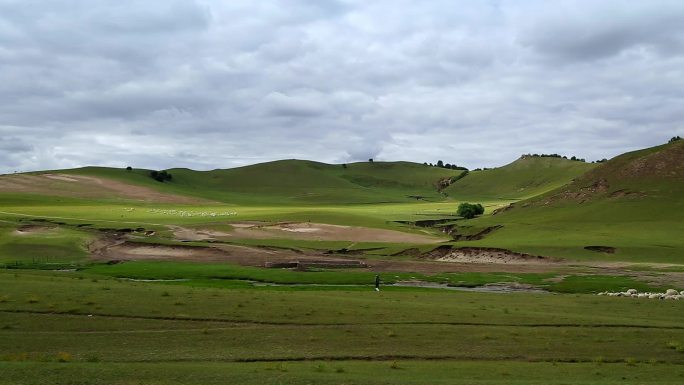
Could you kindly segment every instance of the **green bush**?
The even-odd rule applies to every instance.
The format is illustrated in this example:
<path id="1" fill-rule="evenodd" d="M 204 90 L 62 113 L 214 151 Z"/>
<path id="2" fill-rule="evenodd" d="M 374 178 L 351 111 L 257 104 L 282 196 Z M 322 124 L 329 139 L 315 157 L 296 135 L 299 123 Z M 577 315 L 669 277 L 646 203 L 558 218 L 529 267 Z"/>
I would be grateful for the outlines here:
<path id="1" fill-rule="evenodd" d="M 459 205 L 457 211 L 457 215 L 458 215 L 466 219 L 471 219 L 475 217 L 484 213 L 484 207 L 480 204 L 473 204 L 465 202 Z"/>

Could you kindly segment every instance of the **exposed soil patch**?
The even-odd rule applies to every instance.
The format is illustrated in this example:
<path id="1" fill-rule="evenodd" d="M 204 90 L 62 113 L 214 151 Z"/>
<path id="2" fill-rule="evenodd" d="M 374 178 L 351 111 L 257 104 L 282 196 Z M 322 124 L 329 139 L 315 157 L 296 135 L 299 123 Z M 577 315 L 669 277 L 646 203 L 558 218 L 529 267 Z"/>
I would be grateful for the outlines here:
<path id="1" fill-rule="evenodd" d="M 585 246 L 584 249 L 591 251 L 598 252 L 602 253 L 613 254 L 616 252 L 616 248 L 608 246 Z"/>
<path id="2" fill-rule="evenodd" d="M 458 234 L 458 227 L 453 226 L 448 230 L 448 234 L 455 240 L 466 240 L 464 241 L 480 240 L 482 239 L 491 233 L 504 227 L 501 225 L 494 225 L 496 226 L 491 226 L 484 229 L 476 233 L 468 235 L 464 234 Z"/>
<path id="3" fill-rule="evenodd" d="M 610 187 L 606 178 L 600 178 L 589 185 L 581 187 L 579 189 L 572 191 L 565 191 L 550 197 L 542 202 L 543 206 L 558 201 L 578 201 L 580 204 L 597 195 L 607 193 Z"/>
<path id="4" fill-rule="evenodd" d="M 81 198 L 104 198 L 114 197 L 134 200 L 169 203 L 207 203 L 207 200 L 163 193 L 150 188 L 126 183 L 110 179 L 88 176 L 61 174 L 38 174 L 34 175 L 22 174 L 0 176 L 0 191 L 8 192 L 31 193 L 52 196 L 59 196 Z"/>
<path id="5" fill-rule="evenodd" d="M 620 189 L 622 190 L 617 190 L 609 194 L 610 199 L 611 198 L 621 198 L 644 197 L 648 195 L 644 192 L 632 191 L 624 189 Z"/>
<path id="6" fill-rule="evenodd" d="M 441 246 L 423 255 L 422 258 L 432 259 L 437 261 L 448 262 L 473 263 L 494 264 L 533 264 L 552 263 L 557 261 L 547 257 L 530 255 L 531 254 L 519 253 L 504 249 L 492 248 L 484 248 L 470 247 L 454 248 L 450 246 Z"/>
<path id="7" fill-rule="evenodd" d="M 224 232 L 205 229 L 198 229 L 186 228 L 178 226 L 167 226 L 172 229 L 176 239 L 182 241 L 207 241 L 216 240 L 231 236 L 231 233 Z"/>
<path id="8" fill-rule="evenodd" d="M 69 182 L 78 182 L 78 179 L 61 174 L 56 174 L 58 175 L 52 174 L 43 174 L 44 177 L 56 180 L 59 180 Z"/>
<path id="9" fill-rule="evenodd" d="M 660 151 L 655 152 L 630 162 L 617 171 L 619 177 L 627 179 L 639 179 L 651 177 L 657 177 L 674 178 L 684 176 L 684 164 L 682 161 L 684 158 L 684 141 L 670 146 Z"/>
<path id="10" fill-rule="evenodd" d="M 445 240 L 433 236 L 407 233 L 399 231 L 373 228 L 304 222 L 284 222 L 278 223 L 256 222 L 229 223 L 234 229 L 229 232 L 223 232 L 210 230 L 183 228 L 177 226 L 173 227 L 174 234 L 178 240 L 190 240 L 194 241 L 224 239 L 274 239 L 283 238 L 303 240 L 370 242 L 412 243 L 421 244 L 439 243 Z"/>
<path id="11" fill-rule="evenodd" d="M 92 258 L 113 263 L 134 260 L 176 260 L 202 262 L 229 262 L 247 266 L 265 267 L 322 268 L 351 268 L 366 267 L 362 261 L 346 259 L 344 256 L 326 255 L 322 252 L 312 251 L 303 252 L 298 250 L 263 247 L 254 247 L 226 244 L 214 244 L 205 247 L 176 245 L 162 245 L 131 242 L 124 236 L 113 236 L 100 239 L 90 244 L 89 248 Z"/>
<path id="12" fill-rule="evenodd" d="M 56 227 L 45 226 L 39 225 L 22 225 L 13 232 L 13 235 L 21 236 L 30 235 L 40 235 L 47 234 L 55 230 Z"/>
<path id="13" fill-rule="evenodd" d="M 109 249 L 108 252 L 119 253 L 120 256 L 126 256 L 139 259 L 186 259 L 191 257 L 201 259 L 208 257 L 214 257 L 221 254 L 215 250 L 210 248 L 196 247 L 171 246 L 155 245 L 146 246 L 128 243 Z"/>

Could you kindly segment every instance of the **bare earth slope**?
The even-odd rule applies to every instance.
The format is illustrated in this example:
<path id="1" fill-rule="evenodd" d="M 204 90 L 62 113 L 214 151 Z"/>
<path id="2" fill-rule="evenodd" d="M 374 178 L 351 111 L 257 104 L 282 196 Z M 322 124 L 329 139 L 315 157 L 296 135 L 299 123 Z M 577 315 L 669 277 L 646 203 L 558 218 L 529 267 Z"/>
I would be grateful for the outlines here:
<path id="1" fill-rule="evenodd" d="M 79 175 L 70 175 L 59 173 L 47 173 L 45 174 L 26 174 L 4 175 L 0 176 L 0 192 L 19 193 L 29 193 L 50 196 L 57 196 L 87 199 L 116 199 L 185 204 L 205 202 L 205 200 L 166 193 L 147 187 L 119 181 L 113 179 Z"/>

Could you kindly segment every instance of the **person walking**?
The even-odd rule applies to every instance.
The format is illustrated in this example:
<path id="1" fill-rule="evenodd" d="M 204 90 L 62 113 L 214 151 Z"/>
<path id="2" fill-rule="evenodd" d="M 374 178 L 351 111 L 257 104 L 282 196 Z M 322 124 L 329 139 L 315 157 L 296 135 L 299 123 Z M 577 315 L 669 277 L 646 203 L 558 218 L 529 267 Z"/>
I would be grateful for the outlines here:
<path id="1" fill-rule="evenodd" d="M 381 276 L 377 275 L 375 277 L 375 289 L 376 291 L 380 291 L 380 277 Z"/>

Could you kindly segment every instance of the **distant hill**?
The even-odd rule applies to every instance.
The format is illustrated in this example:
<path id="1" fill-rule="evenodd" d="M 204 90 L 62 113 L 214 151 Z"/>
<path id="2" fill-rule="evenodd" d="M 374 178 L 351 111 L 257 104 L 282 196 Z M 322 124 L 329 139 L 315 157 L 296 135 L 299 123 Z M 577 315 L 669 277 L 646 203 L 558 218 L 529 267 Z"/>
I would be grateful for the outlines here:
<path id="1" fill-rule="evenodd" d="M 487 170 L 470 172 L 467 176 L 457 181 L 443 191 L 451 197 L 458 199 L 526 199 L 547 192 L 569 183 L 575 178 L 594 168 L 596 164 L 551 157 L 540 157 L 524 156 L 505 166 Z"/>
<path id="2" fill-rule="evenodd" d="M 100 167 L 90 167 L 2 176 L 0 180 L 0 192 L 28 193 L 86 199 L 124 200 L 128 199 L 185 203 L 208 201 L 242 204 L 257 203 L 279 204 L 330 203 L 338 204 L 361 203 L 401 202 L 420 200 L 442 200 L 443 196 L 438 190 L 439 181 L 459 175 L 462 171 L 431 167 L 411 162 L 364 162 L 341 165 L 334 165 L 302 160 L 282 160 L 243 167 L 208 171 L 198 171 L 186 169 L 169 169 L 172 180 L 161 183 L 149 177 L 150 170 L 138 169 L 130 170 Z"/>
<path id="3" fill-rule="evenodd" d="M 568 184 L 538 196 L 518 202 L 490 216 L 468 221 L 468 226 L 475 228 L 485 228 L 491 226 L 504 226 L 486 238 L 472 243 L 546 255 L 612 260 L 646 260 L 654 262 L 684 262 L 684 169 L 684 141 L 677 142 L 623 154 L 597 166 Z"/>

